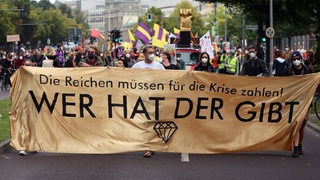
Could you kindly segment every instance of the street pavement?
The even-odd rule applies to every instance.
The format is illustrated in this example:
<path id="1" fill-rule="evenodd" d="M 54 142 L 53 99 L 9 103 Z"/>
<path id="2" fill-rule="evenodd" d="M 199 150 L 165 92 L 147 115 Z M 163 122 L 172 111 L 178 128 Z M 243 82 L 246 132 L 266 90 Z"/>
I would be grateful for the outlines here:
<path id="1" fill-rule="evenodd" d="M 42 153 L 31 153 L 26 156 L 19 156 L 16 150 L 10 149 L 0 155 L 0 179 L 11 180 L 44 180 L 48 179 L 53 180 L 71 180 L 75 179 L 80 180 L 123 180 L 164 180 L 199 180 L 203 179 L 218 180 L 283 180 L 287 179 L 294 180 L 318 180 L 320 177 L 320 138 L 319 133 L 307 127 L 304 146 L 305 156 L 298 158 L 292 158 L 290 151 L 278 151 L 256 152 L 221 154 L 190 154 L 190 162 L 180 162 L 180 153 L 161 153 L 157 152 L 152 158 L 143 158 L 141 152 L 118 154 L 74 154 Z"/>

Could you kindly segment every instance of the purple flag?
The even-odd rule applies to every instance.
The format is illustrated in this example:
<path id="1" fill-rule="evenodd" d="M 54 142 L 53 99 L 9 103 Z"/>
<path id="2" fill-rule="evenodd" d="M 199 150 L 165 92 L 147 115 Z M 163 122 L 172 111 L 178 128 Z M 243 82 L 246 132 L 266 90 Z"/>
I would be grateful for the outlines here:
<path id="1" fill-rule="evenodd" d="M 144 22 L 141 22 L 138 27 L 136 31 L 135 32 L 135 36 L 145 43 L 145 44 L 149 44 L 151 37 L 152 32 L 151 31 Z"/>

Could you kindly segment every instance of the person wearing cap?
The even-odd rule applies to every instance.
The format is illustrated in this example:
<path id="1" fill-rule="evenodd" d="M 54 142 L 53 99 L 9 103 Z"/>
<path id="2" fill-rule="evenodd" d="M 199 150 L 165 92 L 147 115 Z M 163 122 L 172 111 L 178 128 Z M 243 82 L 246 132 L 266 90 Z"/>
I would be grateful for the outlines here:
<path id="1" fill-rule="evenodd" d="M 250 57 L 249 60 L 245 61 L 243 65 L 242 64 L 242 69 L 240 73 L 240 75 L 245 76 L 257 76 L 268 75 L 268 71 L 269 72 L 265 62 L 261 59 L 257 57 L 257 55 L 255 47 L 254 48 L 253 46 L 248 48 L 249 56 Z"/>
<path id="2" fill-rule="evenodd" d="M 287 76 L 291 76 L 300 75 L 309 74 L 310 72 L 309 68 L 303 64 L 302 56 L 300 52 L 298 51 L 293 51 L 291 55 L 291 65 L 287 68 L 286 68 L 285 72 Z M 304 135 L 304 128 L 309 117 L 310 109 L 310 107 L 306 115 L 303 120 L 303 122 L 298 132 L 294 137 L 293 144 L 293 152 L 292 157 L 296 158 L 303 154 L 302 143 Z"/>

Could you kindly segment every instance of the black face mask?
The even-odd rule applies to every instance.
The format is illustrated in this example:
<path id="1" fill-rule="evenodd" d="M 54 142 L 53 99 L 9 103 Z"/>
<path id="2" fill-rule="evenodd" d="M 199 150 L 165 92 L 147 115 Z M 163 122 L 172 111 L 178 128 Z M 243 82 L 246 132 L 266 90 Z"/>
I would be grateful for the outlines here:
<path id="1" fill-rule="evenodd" d="M 88 56 L 89 59 L 93 59 L 95 57 L 93 53 L 89 53 Z"/>

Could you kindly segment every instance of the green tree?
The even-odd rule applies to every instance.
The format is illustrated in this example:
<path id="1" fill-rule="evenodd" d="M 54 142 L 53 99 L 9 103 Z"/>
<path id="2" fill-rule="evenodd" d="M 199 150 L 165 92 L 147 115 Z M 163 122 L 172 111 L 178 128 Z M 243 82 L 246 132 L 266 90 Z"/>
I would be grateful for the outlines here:
<path id="1" fill-rule="evenodd" d="M 318 34 L 320 31 L 320 17 L 319 13 L 320 9 L 320 2 L 317 0 L 273 0 L 273 26 L 276 31 L 275 37 L 287 37 L 295 35 L 299 35 L 308 33 L 311 34 L 311 33 Z M 213 3 L 216 2 L 224 3 L 226 7 L 235 6 L 241 8 L 243 13 L 243 17 L 248 21 L 258 23 L 258 46 L 261 41 L 261 37 L 263 33 L 263 26 L 269 27 L 269 1 L 265 0 L 196 0 L 202 2 L 209 2 Z M 320 37 L 315 36 L 317 37 L 317 42 L 316 59 L 320 65 Z"/>
<path id="2" fill-rule="evenodd" d="M 34 1 L 30 2 L 30 0 L 0 0 L 0 23 L 2 24 L 2 28 L 0 30 L 0 39 L 3 45 L 5 45 L 6 39 L 6 35 L 15 34 L 20 34 L 20 43 L 24 43 L 29 42 L 35 45 L 40 40 L 42 44 L 46 44 L 47 38 L 51 38 L 51 43 L 55 44 L 63 41 L 67 39 L 69 29 L 74 28 L 83 29 L 84 35 L 88 34 L 88 25 L 84 21 L 84 17 L 82 13 L 76 10 L 73 17 L 71 17 L 71 12 L 69 8 L 65 8 L 57 9 L 47 0 L 42 0 L 38 3 Z M 19 9 L 23 9 L 23 12 L 17 10 Z"/>
<path id="3" fill-rule="evenodd" d="M 153 28 L 153 24 L 155 23 L 159 25 L 159 26 L 163 26 L 163 24 L 165 21 L 165 16 L 163 12 L 162 13 L 161 9 L 157 8 L 153 6 L 150 8 L 149 8 L 142 18 L 146 23 L 148 27 Z M 148 19 L 148 15 L 151 15 L 151 20 L 149 23 Z"/>
<path id="4" fill-rule="evenodd" d="M 74 18 L 72 14 L 72 12 L 71 8 L 70 8 L 65 4 L 60 4 L 58 8 L 62 13 L 62 14 L 66 14 L 68 18 Z"/>
<path id="5" fill-rule="evenodd" d="M 37 7 L 39 7 L 43 9 L 44 10 L 48 10 L 52 8 L 53 9 L 57 8 L 52 4 L 51 3 L 49 0 L 40 0 L 37 5 Z"/>
<path id="6" fill-rule="evenodd" d="M 13 20 L 17 20 L 18 16 L 17 12 L 8 10 L 13 9 L 13 7 L 9 5 L 6 1 L 2 0 L 1 0 L 0 7 L 0 22 L 1 26 L 0 31 L 0 41 L 2 42 L 6 42 L 6 35 L 16 34 L 16 30 L 15 21 Z"/>

